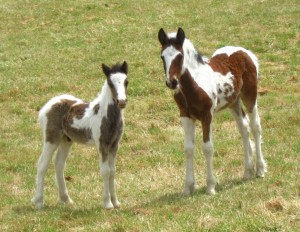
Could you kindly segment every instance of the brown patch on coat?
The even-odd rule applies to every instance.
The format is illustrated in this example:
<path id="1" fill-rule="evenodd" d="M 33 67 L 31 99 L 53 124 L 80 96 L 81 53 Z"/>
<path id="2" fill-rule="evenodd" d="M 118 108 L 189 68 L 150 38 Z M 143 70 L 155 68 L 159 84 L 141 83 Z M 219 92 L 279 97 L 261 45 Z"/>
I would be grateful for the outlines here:
<path id="1" fill-rule="evenodd" d="M 172 83 L 174 77 L 176 77 L 178 79 L 180 75 L 181 69 L 183 62 L 183 56 L 182 54 L 178 54 L 173 60 L 170 67 L 169 72 L 169 76 L 170 80 L 168 80 Z"/>
<path id="2" fill-rule="evenodd" d="M 233 53 L 229 56 L 226 54 L 219 54 L 211 58 L 209 64 L 214 71 L 225 75 L 230 72 L 232 73 L 233 77 L 232 76 L 234 94 L 227 96 L 231 90 L 231 88 L 226 88 L 225 91 L 226 100 L 229 102 L 233 102 L 238 96 L 240 94 L 242 100 L 248 111 L 251 113 L 256 102 L 257 96 L 257 87 L 258 81 L 256 68 L 252 60 L 247 53 L 242 51 L 238 51 Z M 222 93 L 220 89 L 218 89 L 218 94 Z"/>
<path id="3" fill-rule="evenodd" d="M 86 143 L 88 143 L 91 139 L 92 141 L 92 132 L 90 128 L 83 128 L 79 129 L 72 127 L 73 121 L 74 120 L 64 120 L 63 125 L 63 131 L 66 136 L 72 141 L 85 144 Z"/>
<path id="4" fill-rule="evenodd" d="M 68 112 L 64 117 L 62 123 L 63 127 L 63 131 L 66 135 L 71 141 L 75 141 L 81 143 L 86 143 L 92 139 L 92 132 L 90 128 L 84 128 L 78 129 L 73 127 L 72 125 L 74 121 L 75 117 L 78 121 L 79 120 L 83 118 L 87 108 L 89 107 L 89 103 L 82 103 L 78 104 L 72 105 Z"/>
<path id="5" fill-rule="evenodd" d="M 212 116 L 210 112 L 210 110 L 212 106 L 212 101 L 205 91 L 200 87 L 197 84 L 191 76 L 190 72 L 187 69 L 184 74 L 180 77 L 180 88 L 186 102 L 187 106 L 188 115 L 192 118 L 200 120 L 202 124 L 203 132 L 203 142 L 205 142 L 209 141 L 210 135 L 210 123 L 211 125 Z"/>
<path id="6" fill-rule="evenodd" d="M 174 94 L 174 99 L 179 109 L 180 113 L 180 117 L 190 117 L 188 110 L 188 106 L 184 96 L 181 92 L 179 92 Z"/>
<path id="7" fill-rule="evenodd" d="M 100 108 L 100 103 L 96 104 L 93 108 L 93 110 L 95 115 L 99 113 L 98 112 Z"/>
<path id="8" fill-rule="evenodd" d="M 256 103 L 257 95 L 257 83 L 258 85 L 257 71 L 255 66 L 251 58 L 245 52 L 241 51 L 237 51 L 230 56 L 230 67 L 231 71 L 235 78 L 236 84 L 235 88 L 240 89 L 241 94 L 241 98 L 245 106 L 250 113 L 252 112 L 253 108 Z"/>
<path id="9" fill-rule="evenodd" d="M 118 98 L 117 97 L 117 92 L 113 83 L 112 82 L 111 78 L 109 78 L 111 77 L 107 78 L 107 82 L 110 88 L 113 98 L 114 99 Z"/>
<path id="10" fill-rule="evenodd" d="M 53 104 L 46 116 L 47 116 L 46 135 L 46 141 L 51 143 L 54 144 L 59 144 L 63 136 L 63 128 L 62 124 L 63 118 L 67 113 L 71 107 L 77 101 L 74 101 L 66 99 L 62 99 L 60 102 Z"/>
<path id="11" fill-rule="evenodd" d="M 210 59 L 208 64 L 209 64 L 214 71 L 217 72 L 221 73 L 222 75 L 226 75 L 229 71 L 230 73 L 229 64 L 229 58 L 227 54 L 218 54 Z"/>
<path id="12" fill-rule="evenodd" d="M 79 120 L 83 118 L 84 115 L 86 110 L 89 106 L 89 104 L 87 103 L 78 103 L 80 104 L 76 104 L 71 107 L 68 113 L 68 119 L 72 118 L 76 118 L 75 117 Z"/>
<path id="13" fill-rule="evenodd" d="M 101 130 L 100 143 L 100 149 L 99 147 L 102 157 L 102 162 L 106 161 L 109 154 L 116 155 L 121 137 L 123 132 L 123 120 L 120 109 L 118 108 L 117 104 L 113 104 L 108 106 L 107 111 L 107 117 L 103 117 L 100 129 Z"/>

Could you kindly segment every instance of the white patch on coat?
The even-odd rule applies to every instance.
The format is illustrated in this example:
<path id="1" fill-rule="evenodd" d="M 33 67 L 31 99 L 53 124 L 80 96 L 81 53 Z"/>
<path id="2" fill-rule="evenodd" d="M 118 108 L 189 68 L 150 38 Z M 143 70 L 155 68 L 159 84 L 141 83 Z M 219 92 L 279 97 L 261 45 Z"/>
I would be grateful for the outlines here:
<path id="1" fill-rule="evenodd" d="M 124 87 L 125 85 L 125 81 L 127 77 L 124 73 L 113 73 L 110 78 L 116 90 L 118 96 L 117 97 L 118 100 L 126 100 L 126 88 Z"/>
<path id="2" fill-rule="evenodd" d="M 164 57 L 165 64 L 166 70 L 166 81 L 168 82 L 170 81 L 170 77 L 169 70 L 170 72 L 170 67 L 175 57 L 179 54 L 181 53 L 173 46 L 170 46 L 166 48 L 162 53 L 162 57 Z M 177 77 L 176 78 L 177 80 Z"/>

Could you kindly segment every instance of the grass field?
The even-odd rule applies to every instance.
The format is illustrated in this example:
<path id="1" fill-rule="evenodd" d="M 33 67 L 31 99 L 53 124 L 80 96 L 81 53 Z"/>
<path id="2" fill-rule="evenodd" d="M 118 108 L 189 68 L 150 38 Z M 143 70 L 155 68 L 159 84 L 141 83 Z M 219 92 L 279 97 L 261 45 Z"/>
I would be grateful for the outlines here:
<path id="1" fill-rule="evenodd" d="M 298 0 L 259 0 L 247 1 L 239 0 L 167 1 L 126 0 L 122 1 L 94 0 L 82 1 L 0 0 L 0 183 L 0 231 L 299 231 L 300 225 L 300 28 L 300 5 Z M 182 27 L 188 36 L 204 55 L 210 56 L 217 48 L 226 45 L 243 46 L 251 50 L 259 57 L 261 78 L 260 87 L 265 94 L 259 96 L 259 108 L 263 130 L 263 151 L 268 164 L 268 172 L 265 178 L 242 181 L 243 167 L 242 140 L 228 111 L 221 112 L 214 118 L 215 170 L 218 181 L 217 196 L 205 195 L 205 161 L 200 148 L 201 140 L 200 123 L 197 130 L 196 177 L 199 188 L 191 197 L 183 197 L 181 193 L 184 180 L 183 133 L 179 122 L 179 113 L 173 100 L 171 91 L 166 88 L 157 33 L 162 26 L 166 31 L 176 31 L 178 26 Z M 96 149 L 74 144 L 65 174 L 73 179 L 68 182 L 69 194 L 76 204 L 72 206 L 57 205 L 57 192 L 55 184 L 53 164 L 47 172 L 45 189 L 45 208 L 37 211 L 30 202 L 35 190 L 36 163 L 41 151 L 42 143 L 41 133 L 37 120 L 38 111 L 47 100 L 56 95 L 69 93 L 88 101 L 94 99 L 105 80 L 100 68 L 102 63 L 111 64 L 126 60 L 129 64 L 129 101 L 125 114 L 126 126 L 117 160 L 117 192 L 122 205 L 118 210 L 108 211 L 102 208 L 102 181 L 99 174 L 99 165 Z"/>

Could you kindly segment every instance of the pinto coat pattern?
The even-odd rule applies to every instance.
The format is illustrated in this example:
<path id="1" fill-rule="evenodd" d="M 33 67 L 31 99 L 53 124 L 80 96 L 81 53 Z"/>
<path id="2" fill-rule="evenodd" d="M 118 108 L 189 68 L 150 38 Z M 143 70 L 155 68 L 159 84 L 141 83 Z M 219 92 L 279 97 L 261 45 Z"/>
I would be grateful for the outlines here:
<path id="1" fill-rule="evenodd" d="M 124 123 L 123 112 L 127 102 L 127 87 L 128 83 L 127 78 L 128 66 L 125 61 L 122 65 L 117 64 L 110 68 L 103 64 L 102 69 L 107 78 L 98 97 L 90 103 L 86 103 L 76 97 L 69 95 L 62 95 L 53 98 L 43 106 L 39 113 L 39 120 L 41 124 L 43 135 L 43 149 L 39 159 L 37 169 L 36 194 L 32 201 L 38 208 L 43 207 L 43 200 L 44 178 L 53 154 L 57 149 L 57 153 L 54 162 L 60 202 L 67 203 L 73 203 L 68 194 L 65 182 L 64 171 L 70 148 L 73 142 L 91 145 L 95 145 L 101 159 L 100 165 L 101 173 L 103 180 L 103 199 L 105 208 L 109 209 L 120 206 L 115 191 L 115 160 L 123 130 Z"/>
<path id="2" fill-rule="evenodd" d="M 166 78 L 166 84 L 169 88 L 174 90 L 174 97 L 180 112 L 180 116 L 184 131 L 184 148 L 186 160 L 186 176 L 185 181 L 184 194 L 188 195 L 195 189 L 194 160 L 195 121 L 199 120 L 202 126 L 203 138 L 202 150 L 206 158 L 207 170 L 207 194 L 214 194 L 215 190 L 216 180 L 213 173 L 213 156 L 214 152 L 212 138 L 212 122 L 213 114 L 228 107 L 235 119 L 243 141 L 245 166 L 244 175 L 244 179 L 250 179 L 254 174 L 254 167 L 252 159 L 252 152 L 256 151 L 256 176 L 263 177 L 266 171 L 266 166 L 261 149 L 261 128 L 257 105 L 258 61 L 255 55 L 250 51 L 240 47 L 226 47 L 218 49 L 209 60 L 200 54 L 189 40 L 185 38 L 185 33 L 180 27 L 176 33 L 171 33 L 167 35 L 163 29 L 159 29 L 158 38 L 162 46 L 161 53 L 161 57 L 163 62 Z M 252 143 L 250 139 L 250 129 L 253 134 L 255 146 L 255 150 L 251 147 Z M 248 114 L 247 117 L 242 107 L 243 102 Z"/>

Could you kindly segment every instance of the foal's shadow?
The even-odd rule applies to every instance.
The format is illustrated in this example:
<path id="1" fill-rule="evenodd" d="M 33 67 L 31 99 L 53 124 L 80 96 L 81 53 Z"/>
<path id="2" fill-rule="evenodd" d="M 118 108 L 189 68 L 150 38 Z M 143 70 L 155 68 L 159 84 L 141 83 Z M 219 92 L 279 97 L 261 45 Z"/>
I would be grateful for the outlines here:
<path id="1" fill-rule="evenodd" d="M 91 215 L 96 215 L 100 213 L 103 209 L 100 205 L 87 209 L 82 209 L 75 205 L 72 206 L 68 205 L 62 205 L 56 204 L 58 205 L 45 206 L 41 209 L 36 209 L 34 205 L 30 204 L 26 205 L 13 207 L 13 211 L 18 214 L 32 214 L 40 211 L 47 212 L 47 211 L 52 212 L 58 209 L 61 213 L 66 212 L 72 212 L 72 216 L 77 215 L 77 217 L 85 217 Z M 126 209 L 122 209 L 122 207 L 117 211 L 121 212 L 125 212 L 129 211 L 132 212 L 138 209 L 150 207 L 154 207 L 173 204 L 174 202 L 178 202 L 182 201 L 187 203 L 185 204 L 189 204 L 189 201 L 184 201 L 187 197 L 182 194 L 182 192 L 174 192 L 176 193 L 171 193 L 163 195 L 159 197 L 151 199 L 150 201 L 133 206 Z M 216 185 L 217 194 L 222 194 L 227 191 L 238 186 L 248 183 L 250 181 L 255 181 L 255 179 L 245 181 L 241 179 L 237 178 L 235 179 L 231 179 L 223 181 L 219 184 Z M 206 185 L 196 189 L 190 197 L 206 197 Z"/>
<path id="2" fill-rule="evenodd" d="M 13 212 L 19 215 L 31 215 L 40 214 L 41 212 L 46 213 L 50 213 L 57 212 L 58 214 L 59 215 L 67 220 L 72 218 L 73 217 L 79 218 L 90 217 L 98 216 L 100 213 L 105 211 L 105 210 L 100 204 L 90 208 L 81 208 L 75 204 L 73 205 L 65 205 L 59 204 L 49 205 L 45 205 L 42 209 L 38 209 L 33 205 L 27 204 L 29 205 L 17 206 L 12 208 Z"/>
<path id="3" fill-rule="evenodd" d="M 134 206 L 133 208 L 142 208 L 151 207 L 159 205 L 169 205 L 175 202 L 184 201 L 184 199 L 188 198 L 190 196 L 184 196 L 182 192 L 176 192 L 174 193 L 166 194 L 157 198 L 155 198 L 145 203 L 143 203 L 139 205 Z M 238 178 L 235 179 L 231 179 L 226 181 L 223 181 L 221 184 L 217 183 L 216 188 L 216 190 L 217 194 L 221 194 L 231 189 L 244 184 L 250 181 L 252 180 L 250 180 L 246 181 L 242 179 Z M 206 193 L 206 186 L 202 186 L 202 187 L 196 189 L 190 197 L 205 197 Z"/>

